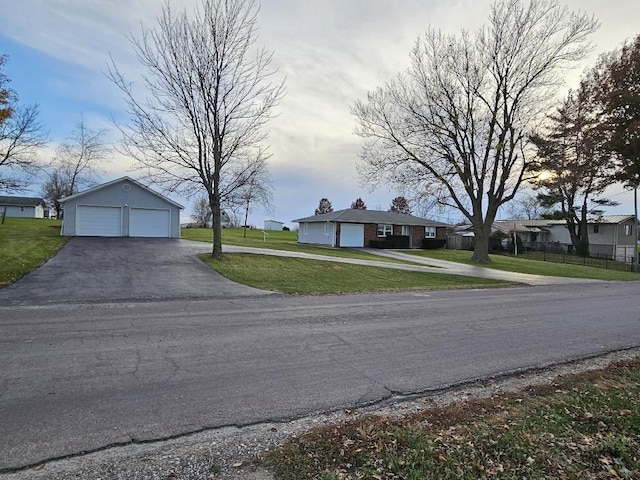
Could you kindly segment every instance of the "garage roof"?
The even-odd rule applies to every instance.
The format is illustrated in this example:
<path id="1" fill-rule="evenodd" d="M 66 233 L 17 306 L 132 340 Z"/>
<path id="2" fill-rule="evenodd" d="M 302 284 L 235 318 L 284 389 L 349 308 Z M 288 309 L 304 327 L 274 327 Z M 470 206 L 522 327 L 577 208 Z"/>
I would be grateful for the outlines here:
<path id="1" fill-rule="evenodd" d="M 134 184 L 144 190 L 179 208 L 184 209 L 182 205 L 158 193 L 135 180 L 127 176 L 124 176 L 109 182 L 105 183 L 70 196 L 65 197 L 60 200 L 60 203 L 64 203 L 70 200 L 73 200 L 92 193 L 122 182 L 127 181 Z"/>

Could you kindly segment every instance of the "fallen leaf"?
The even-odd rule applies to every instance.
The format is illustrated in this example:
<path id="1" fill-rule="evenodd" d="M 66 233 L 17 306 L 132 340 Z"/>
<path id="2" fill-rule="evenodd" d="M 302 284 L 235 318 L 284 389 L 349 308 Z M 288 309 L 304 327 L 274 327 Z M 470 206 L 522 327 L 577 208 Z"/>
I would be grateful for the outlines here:
<path id="1" fill-rule="evenodd" d="M 238 463 L 234 463 L 233 466 L 234 468 L 238 468 L 242 466 L 242 462 L 236 462 Z"/>

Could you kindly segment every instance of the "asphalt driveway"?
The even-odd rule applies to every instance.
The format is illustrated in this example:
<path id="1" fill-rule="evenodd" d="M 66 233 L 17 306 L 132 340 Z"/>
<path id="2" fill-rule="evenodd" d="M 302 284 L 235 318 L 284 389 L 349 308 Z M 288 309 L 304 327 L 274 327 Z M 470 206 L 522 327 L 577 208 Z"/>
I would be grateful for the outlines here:
<path id="1" fill-rule="evenodd" d="M 172 239 L 117 238 L 77 237 L 72 239 L 50 260 L 15 283 L 0 290 L 0 305 L 40 305 L 58 303 L 82 303 L 138 300 L 157 300 L 187 298 L 228 298 L 268 295 L 273 293 L 238 284 L 223 277 L 200 261 L 196 255 L 210 251 L 210 244 Z"/>

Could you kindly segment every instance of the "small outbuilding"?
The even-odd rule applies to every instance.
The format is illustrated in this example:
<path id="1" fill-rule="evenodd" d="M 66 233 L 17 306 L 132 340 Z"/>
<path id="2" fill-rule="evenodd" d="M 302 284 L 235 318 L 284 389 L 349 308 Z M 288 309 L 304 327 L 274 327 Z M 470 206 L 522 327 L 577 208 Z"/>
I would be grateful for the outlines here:
<path id="1" fill-rule="evenodd" d="M 283 230 L 284 224 L 285 223 L 274 220 L 265 220 L 264 223 L 264 230 L 279 230 L 279 231 Z"/>
<path id="2" fill-rule="evenodd" d="M 61 234 L 68 236 L 134 237 L 180 238 L 180 211 L 184 207 L 133 179 L 125 176 L 64 198 L 59 201 L 63 204 L 64 214 Z"/>
<path id="3" fill-rule="evenodd" d="M 0 216 L 12 217 L 35 218 L 44 218 L 45 204 L 44 198 L 35 197 L 0 196 Z"/>

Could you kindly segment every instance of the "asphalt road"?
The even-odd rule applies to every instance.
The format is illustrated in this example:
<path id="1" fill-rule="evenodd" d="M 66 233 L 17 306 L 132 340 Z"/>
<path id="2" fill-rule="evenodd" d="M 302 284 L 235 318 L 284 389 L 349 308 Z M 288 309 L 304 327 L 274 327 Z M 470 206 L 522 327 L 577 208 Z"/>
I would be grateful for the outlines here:
<path id="1" fill-rule="evenodd" d="M 562 362 L 640 345 L 640 317 L 639 284 L 635 282 L 525 287 L 509 289 L 326 297 L 238 296 L 231 299 L 109 303 L 0 307 L 0 472 L 55 458 L 130 442 L 165 438 L 210 428 L 292 418 L 316 412 L 380 401 L 389 397 L 443 388 L 449 385 Z"/>

